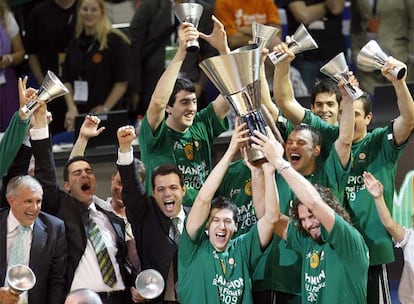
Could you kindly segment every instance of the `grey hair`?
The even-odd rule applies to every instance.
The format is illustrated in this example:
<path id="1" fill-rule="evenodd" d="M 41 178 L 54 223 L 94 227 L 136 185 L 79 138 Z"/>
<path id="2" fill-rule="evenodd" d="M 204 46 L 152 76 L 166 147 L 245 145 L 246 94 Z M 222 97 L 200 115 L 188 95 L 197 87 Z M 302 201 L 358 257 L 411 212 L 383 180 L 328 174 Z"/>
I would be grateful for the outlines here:
<path id="1" fill-rule="evenodd" d="M 17 190 L 21 187 L 28 189 L 32 190 L 31 191 L 40 193 L 41 197 L 43 194 L 43 189 L 39 181 L 33 177 L 29 175 L 23 175 L 19 176 L 16 176 L 11 179 L 8 184 L 6 190 L 6 197 L 13 196 L 17 195 Z"/>

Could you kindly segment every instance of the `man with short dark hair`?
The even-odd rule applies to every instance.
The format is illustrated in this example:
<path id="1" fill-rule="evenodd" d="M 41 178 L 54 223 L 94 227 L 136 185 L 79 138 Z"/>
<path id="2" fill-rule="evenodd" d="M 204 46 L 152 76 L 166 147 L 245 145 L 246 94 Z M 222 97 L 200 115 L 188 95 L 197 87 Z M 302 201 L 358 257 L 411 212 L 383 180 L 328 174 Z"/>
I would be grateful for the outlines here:
<path id="1" fill-rule="evenodd" d="M 197 99 L 194 85 L 186 80 L 177 80 L 180 69 L 186 56 L 186 42 L 201 37 L 217 47 L 222 54 L 228 51 L 227 42 L 223 26 L 218 20 L 213 17 L 215 23 L 213 33 L 207 36 L 198 32 L 192 25 L 185 23 L 179 27 L 179 47 L 173 59 L 160 78 L 152 95 L 150 103 L 142 122 L 139 139 L 141 158 L 149 172 L 161 164 L 176 164 L 183 175 L 186 188 L 186 193 L 183 204 L 190 207 L 211 169 L 212 165 L 211 152 L 213 141 L 217 136 L 229 128 L 226 116 L 229 110 L 229 106 L 226 100 L 220 96 L 203 110 L 197 113 Z M 148 173 L 145 184 L 147 195 L 152 193 L 151 177 Z"/>
<path id="2" fill-rule="evenodd" d="M 32 147 L 36 165 L 35 174 L 44 188 L 44 199 L 43 210 L 64 220 L 67 232 L 69 251 L 69 259 L 67 277 L 69 290 L 84 288 L 89 288 L 97 292 L 105 304 L 122 304 L 129 300 L 128 279 L 124 266 L 126 254 L 125 237 L 125 225 L 124 221 L 112 213 L 104 210 L 95 203 L 96 179 L 91 164 L 84 156 L 76 156 L 69 160 L 64 167 L 64 191 L 59 188 L 56 176 L 56 169 L 47 124 L 44 116 L 40 110 L 32 121 L 33 126 L 30 131 Z M 43 104 L 39 109 L 46 110 Z"/>
<path id="3" fill-rule="evenodd" d="M 153 190 L 152 196 L 148 196 L 143 189 L 143 183 L 137 173 L 133 159 L 132 143 L 135 137 L 135 129 L 131 126 L 125 126 L 118 129 L 119 150 L 117 163 L 120 175 L 123 182 L 122 195 L 126 210 L 127 217 L 131 225 L 143 270 L 153 268 L 160 272 L 166 283 L 165 289 L 161 296 L 153 301 L 164 304 L 164 301 L 177 301 L 175 286 L 176 282 L 176 256 L 179 239 L 184 223 L 186 212 L 182 205 L 183 198 L 186 190 L 181 172 L 175 165 L 162 165 L 154 169 L 151 178 Z M 144 300 L 134 287 L 132 288 L 133 300 L 138 301 Z"/>

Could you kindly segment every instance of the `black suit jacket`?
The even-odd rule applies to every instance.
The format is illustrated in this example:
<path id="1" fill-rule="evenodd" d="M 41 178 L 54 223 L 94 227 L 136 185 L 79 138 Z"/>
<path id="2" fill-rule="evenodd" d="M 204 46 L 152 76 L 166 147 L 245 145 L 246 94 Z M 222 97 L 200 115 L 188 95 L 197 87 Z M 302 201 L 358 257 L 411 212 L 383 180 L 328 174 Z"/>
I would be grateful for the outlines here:
<path id="1" fill-rule="evenodd" d="M 87 238 L 82 217 L 86 210 L 86 206 L 59 188 L 56 176 L 56 170 L 50 139 L 32 140 L 32 148 L 35 159 L 35 175 L 42 185 L 44 193 L 43 197 L 42 210 L 48 213 L 56 216 L 63 220 L 66 228 L 69 251 L 67 278 L 68 282 L 68 289 L 71 286 L 75 271 L 85 250 L 87 242 Z M 96 206 L 98 210 L 106 214 L 111 222 L 114 229 L 117 235 L 117 245 L 118 251 L 116 256 L 125 284 L 128 285 L 129 279 L 124 267 L 127 250 L 125 242 L 125 225 L 124 221 L 114 214 L 104 210 L 98 206 Z"/>
<path id="2" fill-rule="evenodd" d="M 36 284 L 28 293 L 28 300 L 30 304 L 60 304 L 64 303 L 67 289 L 65 276 L 67 264 L 67 247 L 64 223 L 59 219 L 53 216 L 41 212 L 35 221 L 33 229 L 33 237 L 30 252 L 30 259 L 29 266 L 33 271 L 36 277 Z M 4 207 L 0 212 L 0 286 L 4 286 L 7 269 L 7 245 L 6 241 L 7 231 L 7 217 L 9 213 L 9 209 Z"/>
<path id="3" fill-rule="evenodd" d="M 131 225 L 135 238 L 137 250 L 141 263 L 142 270 L 148 269 L 152 268 L 158 270 L 166 282 L 171 261 L 176 257 L 178 246 L 169 235 L 170 228 L 172 224 L 170 218 L 164 215 L 158 206 L 153 197 L 146 194 L 143 188 L 135 169 L 135 164 L 133 163 L 126 166 L 117 165 L 119 170 L 123 186 L 122 191 L 122 195 L 126 210 L 127 218 Z M 159 298 L 163 298 L 162 294 Z"/>

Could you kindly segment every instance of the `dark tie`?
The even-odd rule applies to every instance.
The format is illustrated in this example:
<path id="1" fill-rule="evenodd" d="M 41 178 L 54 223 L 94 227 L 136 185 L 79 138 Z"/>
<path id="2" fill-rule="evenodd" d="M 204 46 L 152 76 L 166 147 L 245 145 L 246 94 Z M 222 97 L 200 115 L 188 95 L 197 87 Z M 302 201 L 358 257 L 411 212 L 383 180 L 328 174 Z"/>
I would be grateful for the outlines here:
<path id="1" fill-rule="evenodd" d="M 181 234 L 178 228 L 179 218 L 177 217 L 175 217 L 171 219 L 173 228 L 173 238 L 176 244 L 178 245 L 180 241 Z"/>
<path id="2" fill-rule="evenodd" d="M 117 281 L 113 265 L 110 259 L 109 253 L 106 247 L 101 233 L 96 223 L 89 216 L 88 223 L 88 230 L 89 238 L 93 246 L 101 272 L 103 280 L 108 286 L 113 287 Z"/>

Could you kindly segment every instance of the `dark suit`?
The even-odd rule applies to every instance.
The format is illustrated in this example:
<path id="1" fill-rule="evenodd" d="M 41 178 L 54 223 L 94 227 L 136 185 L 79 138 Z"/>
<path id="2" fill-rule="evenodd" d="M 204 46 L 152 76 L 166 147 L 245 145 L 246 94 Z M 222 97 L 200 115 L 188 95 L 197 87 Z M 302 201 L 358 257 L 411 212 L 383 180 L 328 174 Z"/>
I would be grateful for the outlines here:
<path id="1" fill-rule="evenodd" d="M 68 289 L 71 286 L 76 269 L 85 251 L 87 240 L 83 217 L 86 211 L 86 206 L 59 188 L 56 177 L 56 171 L 54 159 L 51 146 L 50 139 L 45 139 L 31 141 L 36 166 L 35 173 L 36 177 L 42 185 L 44 190 L 42 209 L 43 210 L 60 218 L 65 222 L 69 252 L 68 269 L 67 273 Z M 98 210 L 106 214 L 111 223 L 117 235 L 117 246 L 118 250 L 116 258 L 118 262 L 126 287 L 128 282 L 124 266 L 127 249 L 124 238 L 125 234 L 125 226 L 124 221 L 112 213 L 104 210 L 98 206 L 96 206 Z"/>
<path id="2" fill-rule="evenodd" d="M 67 289 L 65 276 L 67 264 L 67 247 L 64 223 L 59 219 L 53 216 L 41 212 L 38 217 L 34 222 L 29 266 L 33 271 L 36 277 L 36 284 L 28 293 L 28 300 L 30 304 L 55 304 L 64 303 Z M 7 245 L 6 239 L 7 233 L 7 219 L 9 212 L 9 208 L 5 208 L 0 211 L 0 275 L 0 286 L 4 286 L 7 269 L 7 255 L 6 251 Z"/>
<path id="3" fill-rule="evenodd" d="M 126 212 L 129 223 L 130 222 L 135 239 L 142 270 L 148 269 L 152 268 L 158 270 L 166 282 L 170 264 L 176 257 L 178 246 L 169 235 L 172 220 L 161 211 L 153 197 L 146 194 L 136 172 L 134 162 L 130 165 L 124 166 L 118 165 L 123 187 L 122 192 L 123 201 L 126 206 Z M 163 299 L 162 294 L 158 300 Z"/>

